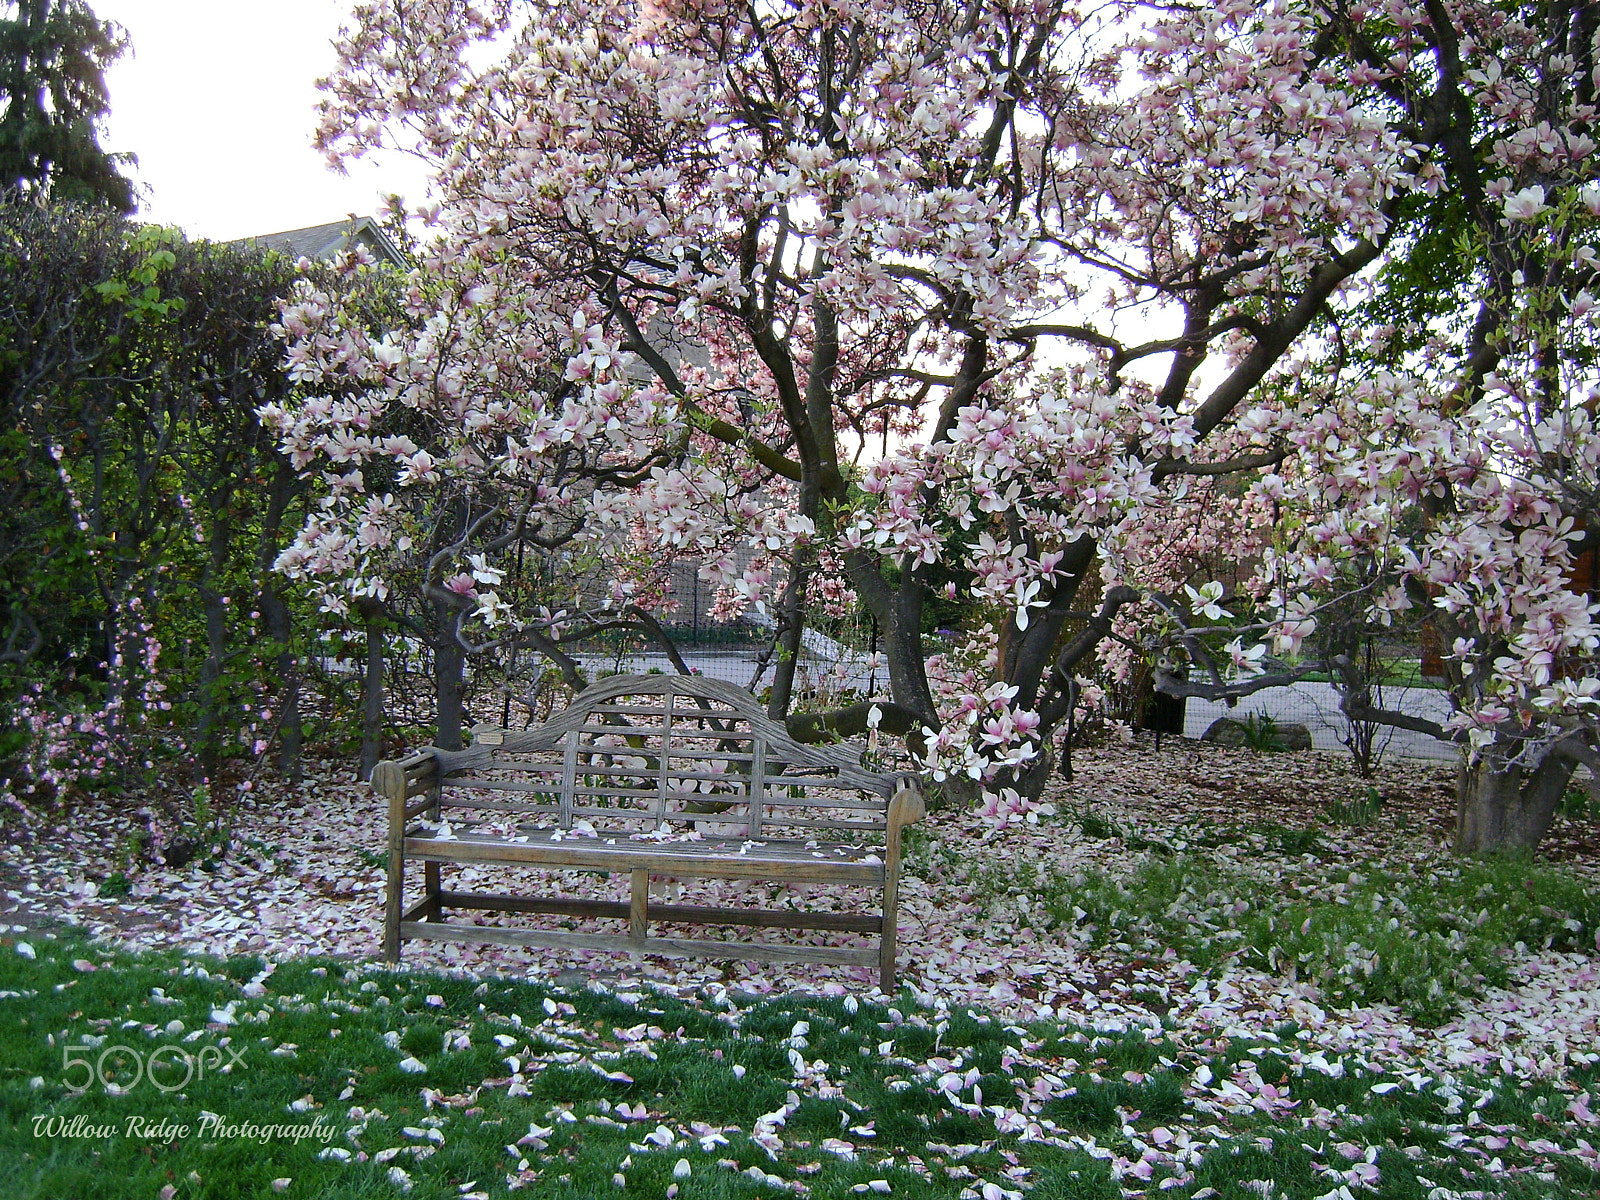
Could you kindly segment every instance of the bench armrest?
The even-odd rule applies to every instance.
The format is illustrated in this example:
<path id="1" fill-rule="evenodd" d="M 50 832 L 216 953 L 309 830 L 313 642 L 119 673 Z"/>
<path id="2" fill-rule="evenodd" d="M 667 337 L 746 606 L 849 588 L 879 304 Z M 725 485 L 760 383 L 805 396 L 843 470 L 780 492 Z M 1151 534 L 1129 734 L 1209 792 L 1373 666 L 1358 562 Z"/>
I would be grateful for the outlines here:
<path id="1" fill-rule="evenodd" d="M 431 805 L 431 800 L 408 808 L 407 801 L 413 797 L 427 794 L 435 790 L 439 778 L 438 763 L 433 746 L 428 746 L 400 760 L 386 760 L 375 765 L 370 775 L 370 783 L 374 790 L 388 801 L 392 828 L 401 826 L 409 816 Z"/>
<path id="2" fill-rule="evenodd" d="M 918 822 L 926 816 L 926 805 L 915 777 L 905 777 L 888 804 L 886 818 L 890 831 L 896 831 L 902 826 Z"/>
<path id="3" fill-rule="evenodd" d="M 901 832 L 905 826 L 922 820 L 926 813 L 925 802 L 914 777 L 905 777 L 889 802 L 886 815 L 887 826 L 885 859 L 886 875 L 892 888 L 897 880 L 901 855 Z"/>

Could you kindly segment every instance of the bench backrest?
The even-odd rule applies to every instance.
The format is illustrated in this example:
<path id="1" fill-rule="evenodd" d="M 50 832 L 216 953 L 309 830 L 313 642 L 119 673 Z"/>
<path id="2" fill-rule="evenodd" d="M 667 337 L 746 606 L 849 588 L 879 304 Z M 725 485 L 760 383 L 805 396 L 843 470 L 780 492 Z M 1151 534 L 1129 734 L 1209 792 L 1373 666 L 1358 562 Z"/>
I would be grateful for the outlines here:
<path id="1" fill-rule="evenodd" d="M 442 804 L 510 814 L 567 830 L 637 833 L 661 832 L 667 823 L 689 824 L 708 836 L 813 837 L 886 829 L 886 807 L 898 784 L 893 776 L 862 768 L 859 751 L 840 745 L 804 745 L 794 741 L 780 725 L 766 717 L 751 694 L 727 682 L 695 676 L 613 676 L 590 687 L 545 725 L 518 733 L 478 725 L 472 747 L 458 752 L 436 751 Z"/>

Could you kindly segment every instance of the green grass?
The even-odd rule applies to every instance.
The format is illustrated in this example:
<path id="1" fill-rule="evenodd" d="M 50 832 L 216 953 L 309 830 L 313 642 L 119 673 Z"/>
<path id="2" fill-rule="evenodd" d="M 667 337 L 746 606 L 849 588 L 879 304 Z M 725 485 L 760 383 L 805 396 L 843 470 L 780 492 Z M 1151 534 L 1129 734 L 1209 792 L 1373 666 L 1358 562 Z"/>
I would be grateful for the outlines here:
<path id="1" fill-rule="evenodd" d="M 1560 1125 L 1571 1092 L 1499 1077 L 1447 1087 L 1385 1077 L 1339 1061 L 1305 1063 L 1293 1026 L 1215 1052 L 1189 1050 L 1175 1031 L 1108 1034 L 1054 1025 L 1009 1026 L 982 1012 L 917 1010 L 908 992 L 896 1009 L 832 999 L 785 997 L 740 1008 L 691 1005 L 649 994 L 563 993 L 519 981 L 475 980 L 296 959 L 250 989 L 261 963 L 115 953 L 74 936 L 29 938 L 35 958 L 18 953 L 15 934 L 0 944 L 0 1197 L 67 1199 L 270 1196 L 281 1178 L 286 1196 L 391 1197 L 402 1194 L 389 1171 L 403 1168 L 413 1198 L 524 1194 L 543 1197 L 664 1197 L 675 1184 L 681 1200 L 786 1195 L 771 1180 L 802 1183 L 813 1197 L 848 1197 L 882 1179 L 896 1195 L 955 1199 L 988 1183 L 1038 1199 L 1120 1196 L 1112 1166 L 1171 1197 L 1256 1195 L 1263 1180 L 1292 1200 L 1326 1195 L 1352 1166 L 1338 1145 L 1372 1148 L 1385 1197 L 1426 1200 L 1435 1187 L 1518 1197 L 1591 1195 L 1600 1176 L 1573 1158 L 1507 1145 L 1501 1166 L 1548 1175 L 1484 1174 L 1490 1156 L 1473 1153 L 1465 1112 L 1524 1139 L 1572 1140 Z M 212 1067 L 172 1092 L 132 1078 L 131 1062 L 158 1047 L 184 1048 Z M 198 1131 L 207 1111 L 235 1125 L 310 1126 L 329 1134 L 296 1142 Z M 85 1069 L 64 1064 L 104 1054 L 106 1075 L 130 1088 L 73 1090 Z M 1232 1101 L 1223 1081 L 1285 1094 L 1272 1112 Z M 51 1119 L 112 1128 L 100 1137 L 47 1136 Z M 750 1138 L 764 1115 L 784 1113 L 772 1154 Z M 996 1128 L 996 1116 L 1009 1111 L 1034 1122 L 1033 1141 Z M 830 1137 L 851 1141 L 858 1157 L 848 1162 L 822 1147 Z M 167 1049 L 163 1083 L 178 1083 L 178 1049 Z M 411 1074 L 399 1065 L 411 1056 L 426 1068 Z M 209 1020 L 231 1004 L 232 1025 Z M 162 1120 L 186 1134 L 151 1133 Z"/>
<path id="2" fill-rule="evenodd" d="M 1381 678 L 1382 687 L 1391 688 L 1422 688 L 1439 689 L 1445 686 L 1443 680 L 1433 677 L 1426 677 L 1421 674 L 1421 663 L 1419 659 L 1396 659 L 1385 662 Z M 1309 672 L 1300 678 L 1306 682 L 1333 683 L 1333 677 L 1326 671 Z"/>
<path id="3" fill-rule="evenodd" d="M 1170 948 L 1205 971 L 1229 961 L 1316 984 L 1327 1002 L 1394 1005 L 1422 1024 L 1438 1024 L 1455 1014 L 1463 1000 L 1507 979 L 1506 952 L 1516 947 L 1590 951 L 1600 924 L 1600 896 L 1566 872 L 1515 861 L 1439 861 L 1422 868 L 1365 865 L 1362 871 L 1318 859 L 1319 834 L 1271 825 L 1247 831 L 1198 835 L 1180 850 L 1164 845 L 1129 875 L 1094 870 L 1069 874 L 1032 864 L 1003 864 L 973 877 L 992 914 L 1026 896 L 1027 922 L 1138 956 L 1158 955 Z M 1233 841 L 1262 853 L 1265 869 L 1248 871 L 1197 850 Z"/>

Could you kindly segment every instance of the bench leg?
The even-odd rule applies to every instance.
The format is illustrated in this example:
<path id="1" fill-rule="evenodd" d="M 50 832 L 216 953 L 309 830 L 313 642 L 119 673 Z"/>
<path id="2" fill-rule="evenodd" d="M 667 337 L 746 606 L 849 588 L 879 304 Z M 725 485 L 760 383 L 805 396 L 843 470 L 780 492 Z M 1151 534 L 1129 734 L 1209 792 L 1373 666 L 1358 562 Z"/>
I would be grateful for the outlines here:
<path id="1" fill-rule="evenodd" d="M 424 863 L 424 889 L 428 904 L 425 919 L 436 923 L 442 921 L 441 884 L 441 864 L 433 860 Z"/>
<path id="2" fill-rule="evenodd" d="M 383 959 L 390 964 L 398 964 L 401 956 L 400 928 L 403 897 L 403 854 L 397 847 L 391 846 L 387 874 L 385 905 L 385 922 L 383 946 Z"/>
<path id="3" fill-rule="evenodd" d="M 649 874 L 647 869 L 632 869 L 630 873 L 630 899 L 629 934 L 634 940 L 643 941 L 647 934 L 648 881 Z"/>
<path id="4" fill-rule="evenodd" d="M 885 885 L 879 955 L 880 987 L 886 996 L 894 993 L 896 971 L 897 929 L 897 879 L 891 878 Z"/>

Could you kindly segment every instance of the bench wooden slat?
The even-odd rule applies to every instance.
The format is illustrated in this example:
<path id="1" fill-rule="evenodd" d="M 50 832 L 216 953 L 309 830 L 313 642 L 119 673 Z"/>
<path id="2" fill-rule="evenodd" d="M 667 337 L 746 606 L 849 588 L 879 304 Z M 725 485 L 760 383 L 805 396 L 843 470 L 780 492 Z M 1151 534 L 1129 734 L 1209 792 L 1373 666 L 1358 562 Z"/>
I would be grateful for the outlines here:
<path id="1" fill-rule="evenodd" d="M 863 914 L 665 904 L 651 904 L 648 909 L 650 921 L 669 924 L 734 924 L 754 927 L 807 929 L 870 933 L 882 932 L 882 917 Z M 632 906 L 626 902 L 557 897 L 523 897 L 500 894 L 444 891 L 439 896 L 444 908 L 566 915 L 576 917 L 630 918 Z M 428 900 L 414 906 L 413 913 L 427 909 Z"/>
<path id="2" fill-rule="evenodd" d="M 642 726 L 638 725 L 602 724 L 586 723 L 576 727 L 577 732 L 612 736 L 620 738 L 633 738 L 652 739 L 660 737 L 664 728 L 659 725 Z M 726 730 L 685 728 L 681 730 L 684 736 L 706 739 L 749 742 L 759 736 L 747 730 Z M 601 747 L 597 748 L 627 749 L 623 747 Z"/>
<path id="3" fill-rule="evenodd" d="M 765 817 L 765 826 L 829 831 L 848 830 L 883 832 L 888 827 L 884 820 L 811 819 L 770 813 Z M 643 808 L 576 806 L 572 810 L 573 818 L 586 819 L 593 823 L 597 820 L 621 820 L 657 824 L 653 813 Z M 732 811 L 725 813 L 684 810 L 669 813 L 666 820 L 672 824 L 727 823 L 749 825 L 748 814 L 742 811 Z M 775 840 L 786 840 L 792 835 L 777 833 L 770 835 Z M 768 835 L 751 830 L 750 837 L 761 838 Z"/>
<path id="4" fill-rule="evenodd" d="M 663 765 L 669 763 L 673 732 L 672 727 L 676 697 L 674 693 L 669 692 L 666 697 L 661 738 L 661 757 L 659 761 Z M 660 774 L 654 808 L 655 826 L 658 830 L 665 816 L 672 782 L 664 769 Z"/>
<path id="5" fill-rule="evenodd" d="M 603 806 L 591 804 L 583 805 L 578 802 L 580 797 L 576 797 L 571 811 L 575 819 L 586 819 L 593 823 L 594 819 L 623 821 L 643 823 L 652 827 L 658 827 L 660 823 L 651 807 L 637 806 Z M 594 797 L 581 797 L 588 800 Z"/>
<path id="6" fill-rule="evenodd" d="M 683 759 L 721 761 L 733 764 L 747 764 L 753 761 L 753 755 L 748 752 L 722 752 L 715 750 L 704 750 L 685 747 L 674 747 L 670 757 L 675 760 Z M 621 748 L 616 753 L 628 753 L 628 748 Z"/>
<path id="7" fill-rule="evenodd" d="M 581 743 L 581 735 L 575 730 L 567 735 L 563 759 L 562 777 L 559 802 L 561 824 L 565 827 L 570 827 L 572 819 L 572 790 L 575 779 L 577 759 Z"/>
<path id="8" fill-rule="evenodd" d="M 877 853 L 876 849 L 843 842 L 773 837 L 765 838 L 731 835 L 687 837 L 678 834 L 659 836 L 650 831 L 618 832 L 597 836 L 560 829 L 525 829 L 530 842 L 513 844 L 560 847 L 585 846 L 631 853 L 658 853 L 684 860 L 714 861 L 720 858 L 755 858 L 775 865 L 803 861 L 822 851 L 831 856 L 840 851 L 850 862 Z M 407 843 L 447 847 L 458 844 L 497 845 L 505 843 L 499 835 L 466 830 L 441 839 L 430 831 L 407 832 Z"/>
<path id="9" fill-rule="evenodd" d="M 753 760 L 749 788 L 751 799 L 747 809 L 750 836 L 760 837 L 763 815 L 763 801 L 765 797 L 764 776 L 766 772 L 766 741 L 759 739 L 753 745 Z"/>
<path id="10" fill-rule="evenodd" d="M 525 816 L 535 814 L 560 814 L 560 803 L 538 804 L 466 799 L 447 795 L 441 802 L 441 808 L 453 808 L 506 813 Z"/>
<path id="11" fill-rule="evenodd" d="M 485 790 L 514 792 L 559 794 L 559 781 L 540 783 L 534 783 L 517 780 L 507 780 L 468 775 L 458 774 L 446 777 L 445 785 L 454 788 L 468 790 Z M 558 765 L 552 765 L 551 774 L 558 773 L 562 768 Z"/>
<path id="12" fill-rule="evenodd" d="M 660 792 L 659 784 L 648 787 L 602 787 L 580 784 L 575 784 L 571 791 L 576 801 L 577 796 L 612 796 L 622 799 L 645 800 L 655 800 Z"/>
<path id="13" fill-rule="evenodd" d="M 407 856 L 425 861 L 456 862 L 492 862 L 563 866 L 622 872 L 644 866 L 652 872 L 706 878 L 747 878 L 823 882 L 828 881 L 882 884 L 884 865 L 829 857 L 813 858 L 809 850 L 802 856 L 776 856 L 754 847 L 745 854 L 684 851 L 695 843 L 656 843 L 617 839 L 614 844 L 594 839 L 507 841 L 466 836 L 447 841 L 410 835 L 403 840 Z"/>
<path id="14" fill-rule="evenodd" d="M 810 787 L 839 789 L 843 787 L 839 779 L 834 777 L 796 776 L 781 774 L 766 775 L 766 783 L 772 788 L 793 787 Z"/>
<path id="15" fill-rule="evenodd" d="M 862 820 L 856 821 L 841 819 L 827 820 L 790 817 L 782 814 L 769 812 L 765 819 L 765 826 L 788 828 L 809 828 L 823 830 L 838 830 L 842 829 L 881 832 L 887 830 L 887 822 L 882 820 Z M 718 820 L 717 814 L 690 814 L 678 816 L 677 820 Z M 784 837 L 788 835 L 773 835 Z"/>
<path id="16" fill-rule="evenodd" d="M 625 778 L 659 777 L 661 773 L 658 756 L 652 754 L 653 763 L 641 766 L 602 763 L 578 764 L 577 775 L 596 775 Z M 739 773 L 717 773 L 674 767 L 670 763 L 665 773 L 670 779 L 716 782 L 732 784 L 746 782 L 750 776 Z M 616 756 L 621 757 L 628 753 L 624 751 Z"/>

